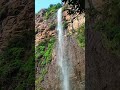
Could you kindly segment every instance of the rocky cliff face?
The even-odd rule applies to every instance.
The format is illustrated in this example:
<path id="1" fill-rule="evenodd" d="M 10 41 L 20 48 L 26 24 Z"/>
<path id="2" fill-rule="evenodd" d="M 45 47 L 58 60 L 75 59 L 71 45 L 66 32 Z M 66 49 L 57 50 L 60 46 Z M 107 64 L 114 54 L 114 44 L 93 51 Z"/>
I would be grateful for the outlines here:
<path id="1" fill-rule="evenodd" d="M 56 24 L 57 26 L 56 22 L 56 18 L 55 14 L 54 17 L 50 17 L 47 21 L 44 16 L 46 12 L 45 8 L 44 10 L 43 8 L 41 11 L 36 14 L 35 19 L 35 29 L 36 37 L 35 42 L 37 46 L 38 44 L 39 43 L 45 40 L 46 39 L 52 37 L 50 36 L 55 36 L 56 32 L 55 30 L 56 28 Z"/>
<path id="2" fill-rule="evenodd" d="M 98 17 L 101 17 L 103 21 L 102 20 L 102 24 L 105 19 L 106 22 L 108 18 L 109 21 L 108 22 L 110 22 L 110 18 L 105 14 L 102 11 L 101 14 L 96 13 L 92 14 L 93 13 L 91 9 L 86 12 L 86 29 L 87 33 L 86 31 L 86 81 L 85 86 L 86 84 L 86 90 L 119 90 L 120 88 L 120 80 L 117 79 L 120 78 L 120 61 L 120 57 L 117 56 L 117 54 L 114 54 L 112 53 L 113 49 L 111 51 L 107 50 L 107 47 L 105 47 L 105 43 L 107 43 L 102 40 L 106 39 L 103 37 L 103 33 L 108 30 L 103 27 L 102 27 L 102 31 L 100 31 L 101 28 L 99 28 L 95 29 L 96 23 L 97 21 L 98 23 Z M 106 3 L 107 8 L 106 12 L 104 9 L 106 9 L 102 7 L 103 4 L 101 3 L 95 5 L 95 3 L 101 2 L 102 0 L 94 1 L 96 0 L 91 0 L 96 10 L 100 9 L 106 13 L 110 14 L 110 16 L 112 12 L 113 11 L 109 12 L 110 7 L 109 5 L 108 7 Z M 112 22 L 110 25 L 107 23 L 107 27 L 111 28 Z M 117 6 L 112 6 L 112 7 L 116 7 Z M 108 0 L 109 2 L 112 0 Z M 114 16 L 112 19 L 114 20 Z M 104 3 L 106 2 L 104 1 L 103 1 Z M 99 6 L 99 8 L 96 7 Z M 111 32 L 109 31 L 108 31 L 109 33 Z M 116 43 L 118 43 L 117 40 Z M 115 28 L 114 31 L 116 30 Z M 113 34 L 109 35 L 110 36 Z M 113 5 L 113 3 L 111 4 Z M 113 25 L 114 27 L 114 24 Z"/>
<path id="3" fill-rule="evenodd" d="M 56 31 L 57 23 L 57 19 L 55 18 L 57 18 L 56 14 L 52 17 L 50 17 L 50 18 L 46 20 L 44 16 L 46 12 L 46 9 L 43 9 L 35 15 L 35 27 L 36 37 L 35 41 L 37 46 L 42 40 L 43 42 L 46 38 L 50 38 L 51 36 L 55 36 L 57 34 Z M 72 33 L 73 30 L 77 30 L 81 25 L 85 23 L 85 15 L 84 13 L 80 14 L 69 15 L 67 12 L 67 10 L 63 11 L 63 20 L 66 21 L 67 25 L 67 28 L 64 29 L 67 29 L 69 33 Z"/>
<path id="4" fill-rule="evenodd" d="M 71 57 L 67 59 L 72 63 L 71 73 L 72 72 L 70 76 L 71 90 L 84 90 L 85 72 L 85 53 L 83 49 L 79 46 L 74 33 L 73 32 L 73 31 L 77 31 L 78 28 L 85 23 L 85 20 L 84 13 L 79 15 L 79 14 L 72 15 L 68 15 L 66 10 L 64 11 L 63 12 L 63 22 L 67 23 L 67 27 L 64 27 L 65 31 L 66 29 L 65 42 L 66 42 L 65 44 L 66 50 L 68 54 L 67 57 Z M 46 11 L 47 10 L 43 9 L 36 15 L 36 21 L 35 19 L 36 26 L 35 24 L 36 32 L 36 46 L 43 41 L 44 41 L 48 38 L 50 38 L 54 36 L 57 38 L 57 34 L 56 29 L 57 24 L 56 15 L 53 16 L 55 17 L 50 17 L 47 21 L 44 17 L 44 15 Z M 59 73 L 57 64 L 56 60 L 57 62 L 56 54 L 57 56 L 57 40 L 56 42 L 53 51 L 52 55 L 52 59 L 50 63 L 46 65 L 47 69 L 47 72 L 41 82 L 38 82 L 40 83 L 36 85 L 36 90 L 40 89 L 41 88 L 43 90 L 60 90 L 60 86 Z M 36 70 L 36 75 L 37 75 L 36 79 L 38 79 L 37 77 L 41 76 L 40 75 L 41 70 L 38 66 L 39 69 L 38 70 L 37 68 L 38 72 Z M 38 59 L 37 63 L 36 61 L 36 65 L 37 67 L 39 63 L 38 63 L 40 59 Z"/>
<path id="5" fill-rule="evenodd" d="M 85 19 L 83 18 L 85 18 L 85 14 L 84 13 L 80 14 L 76 13 L 78 14 L 73 14 L 69 15 L 66 10 L 65 12 L 64 10 L 63 15 L 63 19 L 68 23 L 67 27 L 68 25 L 67 29 L 71 34 L 74 29 L 76 31 L 81 25 L 85 23 Z"/>
<path id="6" fill-rule="evenodd" d="M 70 90 L 84 90 L 85 88 L 85 54 L 83 49 L 81 49 L 76 41 L 76 39 L 74 39 L 74 37 L 69 36 L 65 38 L 65 47 L 67 52 L 66 57 L 68 57 L 68 62 L 70 62 L 69 65 L 72 64 L 72 67 L 70 69 Z M 50 64 L 48 66 L 48 73 L 45 75 L 44 80 L 45 81 L 41 82 L 41 87 L 42 85 L 43 90 L 61 90 L 60 81 L 60 77 L 57 64 L 57 47 L 53 50 L 52 60 Z M 55 45 L 57 46 L 57 44 Z"/>
<path id="7" fill-rule="evenodd" d="M 32 0 L 1 0 L 0 3 L 0 89 L 3 90 L 19 90 L 19 89 L 23 90 L 27 89 L 31 90 L 34 89 L 34 59 L 33 61 L 34 55 L 34 51 L 33 49 L 33 53 L 31 49 L 34 44 L 34 4 Z M 33 65 L 30 64 L 33 63 Z M 29 68 L 29 69 L 26 68 L 30 67 Z M 32 63 L 29 63 L 30 62 Z"/>
<path id="8" fill-rule="evenodd" d="M 10 41 L 14 38 L 16 37 L 20 37 L 21 33 L 25 31 L 26 30 L 30 31 L 26 28 L 33 28 L 33 24 L 34 26 L 33 22 L 29 23 L 29 21 L 25 21 L 28 19 L 26 17 L 30 18 L 34 20 L 33 15 L 35 13 L 28 13 L 33 11 L 33 8 L 28 6 L 32 5 L 31 6 L 33 5 L 33 2 L 31 1 L 25 0 L 27 1 L 20 1 L 12 0 L 14 1 L 6 0 L 2 0 L 0 3 L 1 8 L 0 9 L 0 24 L 1 22 L 0 27 L 1 27 L 0 30 L 0 51 L 4 51 L 5 47 L 8 45 L 8 41 Z M 24 27 L 23 25 L 24 23 Z"/>

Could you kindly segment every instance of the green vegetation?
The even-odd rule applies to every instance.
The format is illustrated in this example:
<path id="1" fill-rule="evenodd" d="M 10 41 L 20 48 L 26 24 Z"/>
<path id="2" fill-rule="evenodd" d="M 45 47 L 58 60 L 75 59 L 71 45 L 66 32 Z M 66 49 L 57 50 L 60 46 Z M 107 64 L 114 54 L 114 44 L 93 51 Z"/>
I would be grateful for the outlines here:
<path id="1" fill-rule="evenodd" d="M 67 10 L 67 6 L 63 6 L 62 8 L 62 12 L 63 11 Z"/>
<path id="2" fill-rule="evenodd" d="M 50 30 L 54 30 L 57 24 L 55 23 L 49 25 Z"/>
<path id="3" fill-rule="evenodd" d="M 80 47 L 85 48 L 85 24 L 83 24 L 79 29 L 78 27 L 77 33 L 77 37 L 78 43 Z"/>
<path id="4" fill-rule="evenodd" d="M 73 8 L 68 10 L 69 12 L 69 14 L 78 13 L 84 12 L 85 10 L 85 0 L 62 0 L 62 2 L 67 3 Z"/>
<path id="5" fill-rule="evenodd" d="M 63 24 L 63 28 L 66 29 L 67 29 L 68 25 L 67 21 L 64 21 Z"/>
<path id="6" fill-rule="evenodd" d="M 1 90 L 5 90 L 5 87 L 12 88 L 14 90 L 24 90 L 28 88 L 28 87 L 30 88 L 34 87 L 35 74 L 34 73 L 35 69 L 34 71 L 35 64 L 34 66 L 34 45 L 31 44 L 32 40 L 33 37 L 32 37 L 34 33 L 30 31 L 28 35 L 27 31 L 22 34 L 24 35 L 18 36 L 14 38 L 10 41 L 9 42 L 8 46 L 3 53 L 3 54 L 0 55 L 0 81 L 1 79 L 0 84 L 0 88 Z M 29 35 L 30 33 L 30 37 Z"/>
<path id="7" fill-rule="evenodd" d="M 106 49 L 107 49 L 111 52 L 117 55 L 120 55 L 119 52 L 120 54 L 120 46 L 119 48 L 120 42 L 120 25 L 119 21 L 120 17 L 119 18 L 120 14 L 120 1 L 118 0 L 109 0 L 108 2 L 107 0 L 103 10 L 101 11 L 102 17 L 102 19 L 98 20 L 98 22 L 96 24 L 96 30 L 98 30 L 102 33 L 103 37 L 103 42 Z"/>
<path id="8" fill-rule="evenodd" d="M 47 70 L 47 65 L 51 62 L 52 58 L 52 53 L 54 46 L 56 40 L 55 37 L 51 37 L 51 38 L 44 41 L 39 44 L 35 49 L 35 60 L 37 60 L 39 62 L 40 74 L 38 78 L 37 77 L 35 83 L 37 87 L 36 86 L 36 90 L 40 90 L 38 89 L 42 90 L 41 86 L 40 85 L 41 83 L 44 79 L 44 77 L 48 71 Z"/>
<path id="9" fill-rule="evenodd" d="M 55 14 L 60 7 L 61 7 L 63 6 L 59 3 L 57 4 L 52 5 L 54 4 L 52 4 L 50 5 L 46 12 L 44 17 L 46 18 L 44 19 L 48 19 Z"/>
<path id="10" fill-rule="evenodd" d="M 40 59 L 40 63 L 43 67 L 44 66 L 49 63 L 50 63 L 50 62 L 52 58 L 52 50 L 55 42 L 55 38 L 53 37 L 50 39 L 46 40 L 42 42 L 37 46 L 35 51 L 36 51 L 35 55 L 36 61 L 38 59 Z M 40 57 L 41 58 L 39 58 L 39 57 Z"/>

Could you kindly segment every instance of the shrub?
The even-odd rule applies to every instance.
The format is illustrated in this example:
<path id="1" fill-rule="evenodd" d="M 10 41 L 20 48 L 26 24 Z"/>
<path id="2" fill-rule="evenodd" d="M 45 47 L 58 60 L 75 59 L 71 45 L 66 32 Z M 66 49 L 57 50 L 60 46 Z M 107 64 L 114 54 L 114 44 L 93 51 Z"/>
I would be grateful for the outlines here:
<path id="1" fill-rule="evenodd" d="M 32 38 L 34 37 L 32 37 L 34 33 L 32 32 L 31 32 L 26 31 L 22 32 L 22 35 L 14 36 L 14 38 L 13 38 L 8 42 L 8 46 L 5 50 L 2 55 L 2 58 L 0 55 L 0 59 L 3 59 L 0 62 L 0 77 L 1 75 L 0 80 L 1 78 L 2 82 L 0 82 L 3 87 L 6 87 L 6 84 L 3 83 L 9 83 L 10 86 L 8 86 L 9 89 L 9 87 L 13 86 L 13 88 L 11 89 L 18 90 L 18 88 L 25 89 L 28 87 L 30 87 L 31 88 L 34 84 L 34 78 L 35 80 L 34 75 L 34 47 L 33 49 L 31 42 L 32 44 Z"/>
<path id="2" fill-rule="evenodd" d="M 56 28 L 56 24 L 54 22 L 53 24 L 50 24 L 49 28 L 51 29 L 49 30 L 54 30 Z"/>
<path id="3" fill-rule="evenodd" d="M 79 29 L 78 27 L 77 34 L 77 39 L 80 46 L 80 47 L 84 48 L 85 46 L 85 24 L 83 24 Z"/>
<path id="4" fill-rule="evenodd" d="M 66 29 L 67 29 L 68 25 L 67 21 L 64 21 L 63 24 L 63 28 Z"/>
<path id="5" fill-rule="evenodd" d="M 54 45 L 55 41 L 55 37 L 51 37 L 51 38 L 44 41 L 39 44 L 35 49 L 36 50 L 35 53 L 36 58 L 34 59 L 38 60 L 38 61 L 40 65 L 39 64 L 40 68 L 39 66 L 40 70 L 40 75 L 39 76 L 41 77 L 36 78 L 35 84 L 36 84 L 37 89 L 41 89 L 40 88 L 42 89 L 41 84 L 40 86 L 41 83 L 44 79 L 44 77 L 48 71 L 47 70 L 47 64 L 49 64 L 51 62 L 52 58 L 52 52 Z M 39 58 L 37 57 L 42 56 Z"/>
<path id="6" fill-rule="evenodd" d="M 58 4 L 54 4 L 54 5 L 51 4 L 47 10 L 44 17 L 46 18 L 44 19 L 49 19 L 50 17 L 51 16 L 55 14 L 56 11 L 57 13 L 57 10 L 61 7 L 63 6 L 59 3 Z"/>
<path id="7" fill-rule="evenodd" d="M 102 13 L 102 19 L 98 20 L 95 27 L 95 30 L 97 30 L 101 32 L 103 36 L 103 39 L 102 40 L 104 45 L 103 45 L 106 49 L 111 51 L 113 53 L 117 55 L 119 55 L 120 51 L 120 46 L 119 48 L 120 42 L 120 26 L 119 22 L 120 16 L 119 18 L 120 12 L 119 13 L 120 9 L 120 4 L 119 0 L 106 0 L 106 5 L 105 3 L 104 8 L 101 13 Z M 104 23 L 103 21 L 104 19 Z"/>
<path id="8" fill-rule="evenodd" d="M 63 6 L 62 8 L 62 12 L 63 11 L 67 10 L 67 6 Z"/>

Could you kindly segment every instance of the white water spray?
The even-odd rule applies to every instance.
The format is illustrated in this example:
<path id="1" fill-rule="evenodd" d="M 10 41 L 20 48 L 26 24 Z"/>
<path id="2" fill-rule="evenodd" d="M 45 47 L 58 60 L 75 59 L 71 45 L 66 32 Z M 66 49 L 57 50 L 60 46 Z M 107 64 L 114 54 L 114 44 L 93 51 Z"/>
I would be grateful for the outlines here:
<path id="1" fill-rule="evenodd" d="M 70 90 L 69 79 L 69 70 L 67 60 L 65 56 L 66 52 L 65 49 L 65 45 L 63 44 L 65 44 L 64 40 L 65 42 L 64 37 L 64 33 L 62 23 L 62 8 L 60 8 L 57 13 L 57 17 L 58 23 L 57 27 L 58 35 L 58 59 L 57 57 L 58 61 L 58 64 L 60 71 L 61 87 L 61 89 L 64 90 Z"/>

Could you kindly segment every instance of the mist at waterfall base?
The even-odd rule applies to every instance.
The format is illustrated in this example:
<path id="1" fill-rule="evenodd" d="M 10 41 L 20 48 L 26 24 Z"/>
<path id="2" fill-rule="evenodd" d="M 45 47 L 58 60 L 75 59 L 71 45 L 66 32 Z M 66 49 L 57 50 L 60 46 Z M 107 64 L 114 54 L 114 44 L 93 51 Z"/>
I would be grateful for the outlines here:
<path id="1" fill-rule="evenodd" d="M 70 64 L 69 66 L 68 61 L 65 55 L 66 55 L 65 45 L 65 41 L 64 38 L 65 40 L 64 36 L 65 30 L 63 30 L 62 19 L 62 8 L 60 8 L 57 13 L 57 18 L 58 24 L 57 25 L 58 39 L 58 44 L 57 48 L 58 46 L 57 57 L 57 61 L 60 73 L 60 86 L 61 90 L 70 90 L 70 85 L 69 74 L 70 76 L 69 70 Z"/>

